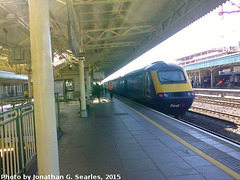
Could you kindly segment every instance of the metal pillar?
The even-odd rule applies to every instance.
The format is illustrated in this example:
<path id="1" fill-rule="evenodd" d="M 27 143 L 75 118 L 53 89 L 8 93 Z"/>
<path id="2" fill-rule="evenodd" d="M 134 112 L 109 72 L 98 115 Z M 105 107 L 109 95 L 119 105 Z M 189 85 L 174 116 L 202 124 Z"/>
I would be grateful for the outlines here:
<path id="1" fill-rule="evenodd" d="M 59 167 L 58 152 L 57 135 L 56 118 L 54 96 L 53 72 L 52 63 L 51 40 L 50 36 L 49 15 L 49 0 L 29 0 L 30 34 L 31 45 L 32 67 L 33 85 L 35 97 L 34 96 L 35 117 L 36 135 L 38 170 L 38 175 L 59 175 Z"/>
<path id="2" fill-rule="evenodd" d="M 211 74 L 211 88 L 213 88 L 214 78 L 213 74 L 213 70 L 210 70 Z"/>
<path id="3" fill-rule="evenodd" d="M 28 77 L 28 97 L 32 97 L 32 93 L 31 80 L 31 74 L 29 70 Z"/>
<path id="4" fill-rule="evenodd" d="M 90 100 L 90 88 L 89 79 L 90 81 L 89 76 L 89 70 L 86 70 L 86 83 L 87 95 L 87 99 Z"/>
<path id="5" fill-rule="evenodd" d="M 214 86 L 215 79 L 214 72 L 214 67 L 210 68 L 209 68 L 211 76 L 211 88 L 215 87 Z"/>
<path id="6" fill-rule="evenodd" d="M 79 60 L 79 70 L 80 86 L 80 91 L 81 107 L 81 116 L 83 117 L 87 117 L 86 102 L 85 86 L 84 75 L 84 67 L 83 58 L 82 56 Z"/>
<path id="7" fill-rule="evenodd" d="M 88 72 L 89 74 L 88 78 L 89 88 L 89 92 L 91 96 L 92 93 L 92 88 L 91 84 L 92 84 L 91 72 L 90 67 L 90 63 L 89 66 Z"/>
<path id="8" fill-rule="evenodd" d="M 201 78 L 202 74 L 200 69 L 199 72 L 199 82 L 202 88 L 202 76 Z"/>

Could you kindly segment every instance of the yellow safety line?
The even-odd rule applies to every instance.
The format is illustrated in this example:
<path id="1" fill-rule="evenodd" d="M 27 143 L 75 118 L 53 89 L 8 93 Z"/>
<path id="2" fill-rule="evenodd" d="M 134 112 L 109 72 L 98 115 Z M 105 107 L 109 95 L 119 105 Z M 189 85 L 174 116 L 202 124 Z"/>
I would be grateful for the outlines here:
<path id="1" fill-rule="evenodd" d="M 161 126 L 157 123 L 144 115 L 131 107 L 124 103 L 125 105 L 138 114 L 151 123 L 160 129 L 185 146 L 197 154 L 211 163 L 229 175 L 238 180 L 240 180 L 240 174 L 231 169 L 223 164 L 217 160 L 211 157 L 192 145 L 181 138 L 173 133 L 169 131 L 163 127 Z"/>

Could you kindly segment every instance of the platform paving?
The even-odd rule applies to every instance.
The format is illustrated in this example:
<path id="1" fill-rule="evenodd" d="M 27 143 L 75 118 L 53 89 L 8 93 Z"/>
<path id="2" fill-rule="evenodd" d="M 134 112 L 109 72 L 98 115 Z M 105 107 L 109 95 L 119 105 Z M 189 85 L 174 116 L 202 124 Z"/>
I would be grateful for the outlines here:
<path id="1" fill-rule="evenodd" d="M 87 118 L 81 118 L 79 112 L 79 102 L 72 101 L 70 102 L 63 102 L 60 104 L 61 112 L 61 126 L 64 133 L 59 142 L 59 149 L 60 171 L 63 176 L 70 175 L 74 179 L 81 176 L 87 176 L 93 179 L 101 177 L 103 179 L 110 177 L 109 179 L 138 180 L 163 180 L 167 179 L 174 180 L 195 180 L 214 179 L 223 180 L 234 179 L 172 138 L 157 128 L 149 129 L 150 123 L 139 117 L 135 113 L 131 114 L 125 108 L 118 100 L 114 99 L 110 102 L 97 103 L 95 104 L 91 103 Z"/>

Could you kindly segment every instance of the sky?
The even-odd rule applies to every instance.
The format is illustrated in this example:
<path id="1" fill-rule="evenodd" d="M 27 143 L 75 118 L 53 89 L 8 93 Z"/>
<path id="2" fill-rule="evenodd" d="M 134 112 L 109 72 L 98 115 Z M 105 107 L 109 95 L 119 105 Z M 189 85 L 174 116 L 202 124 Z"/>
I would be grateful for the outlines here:
<path id="1" fill-rule="evenodd" d="M 156 46 L 127 65 L 121 69 L 109 76 L 104 81 L 126 74 L 128 72 L 138 69 L 151 63 L 157 61 L 163 61 L 169 63 L 176 63 L 175 60 L 182 57 L 206 50 L 217 48 L 232 46 L 238 46 L 240 41 L 240 12 L 236 13 L 226 13 L 222 16 L 218 15 L 222 10 L 222 5 L 193 23 L 183 29 L 163 42 Z M 223 6 L 223 11 L 233 11 L 240 10 L 240 0 L 233 0 L 226 2 Z M 233 2 L 239 6 L 233 5 L 230 3 Z"/>

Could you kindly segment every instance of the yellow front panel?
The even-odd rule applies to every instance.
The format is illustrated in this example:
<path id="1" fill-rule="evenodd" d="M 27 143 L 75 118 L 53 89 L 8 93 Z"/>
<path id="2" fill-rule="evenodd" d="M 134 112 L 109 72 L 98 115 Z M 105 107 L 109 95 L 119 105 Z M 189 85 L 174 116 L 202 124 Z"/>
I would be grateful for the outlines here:
<path id="1" fill-rule="evenodd" d="M 158 77 L 157 72 L 157 70 L 153 70 L 155 71 L 151 71 L 152 78 L 156 93 L 156 94 L 166 92 L 175 92 L 188 91 L 192 91 L 192 88 L 190 83 L 185 72 L 184 71 L 185 78 L 186 76 L 187 82 L 185 83 L 167 84 L 161 84 Z"/>

